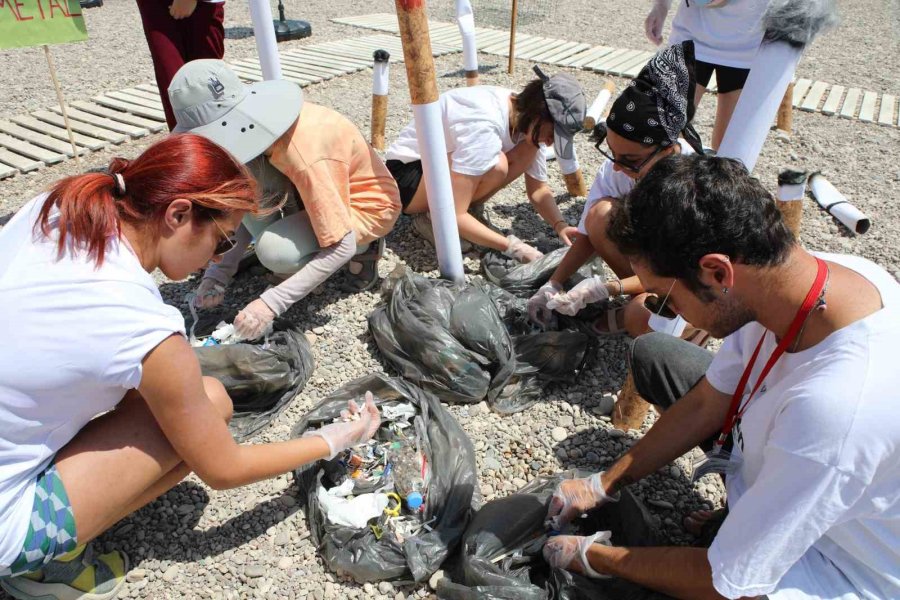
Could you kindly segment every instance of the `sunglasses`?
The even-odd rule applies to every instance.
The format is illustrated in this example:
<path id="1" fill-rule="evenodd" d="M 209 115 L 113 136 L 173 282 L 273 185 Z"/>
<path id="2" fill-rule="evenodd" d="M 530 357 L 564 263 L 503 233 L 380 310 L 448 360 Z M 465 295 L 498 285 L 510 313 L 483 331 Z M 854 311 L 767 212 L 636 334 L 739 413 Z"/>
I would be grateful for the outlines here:
<path id="1" fill-rule="evenodd" d="M 638 164 L 636 164 L 618 159 L 609 152 L 607 152 L 600 147 L 606 139 L 605 128 L 602 137 L 595 143 L 595 147 L 602 155 L 615 164 L 625 169 L 634 173 L 638 173 L 658 154 L 666 148 L 663 146 L 659 146 L 644 160 Z"/>
<path id="2" fill-rule="evenodd" d="M 221 256 L 233 249 L 237 245 L 233 238 L 226 233 L 216 220 L 215 218 L 211 217 L 212 220 L 222 235 L 224 239 L 219 240 L 216 245 L 213 252 L 214 256 Z"/>
<path id="3" fill-rule="evenodd" d="M 676 280 L 673 280 L 672 284 L 664 298 L 661 300 L 658 295 L 652 294 L 649 295 L 645 298 L 644 305 L 649 311 L 665 319 L 675 319 L 677 315 L 668 305 L 668 301 Z"/>

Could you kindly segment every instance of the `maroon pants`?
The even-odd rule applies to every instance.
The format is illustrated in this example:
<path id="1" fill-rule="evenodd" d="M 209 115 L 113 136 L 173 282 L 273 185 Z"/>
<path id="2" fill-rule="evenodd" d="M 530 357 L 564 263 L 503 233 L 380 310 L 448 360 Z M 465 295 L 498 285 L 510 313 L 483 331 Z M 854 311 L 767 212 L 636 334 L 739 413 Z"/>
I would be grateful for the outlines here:
<path id="1" fill-rule="evenodd" d="M 224 3 L 211 3 L 198 1 L 196 8 L 190 17 L 179 20 L 173 19 L 169 13 L 170 0 L 137 0 L 143 26 L 153 62 L 156 80 L 170 131 L 177 123 L 168 96 L 168 88 L 175 74 L 184 63 L 197 59 L 221 59 L 224 55 Z"/>

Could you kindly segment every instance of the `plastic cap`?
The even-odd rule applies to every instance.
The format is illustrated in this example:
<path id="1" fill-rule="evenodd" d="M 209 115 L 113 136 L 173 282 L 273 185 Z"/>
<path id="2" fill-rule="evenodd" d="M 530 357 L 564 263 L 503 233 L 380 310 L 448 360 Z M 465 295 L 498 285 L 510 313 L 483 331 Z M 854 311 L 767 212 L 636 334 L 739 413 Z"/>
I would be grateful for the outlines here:
<path id="1" fill-rule="evenodd" d="M 422 506 L 423 502 L 423 498 L 420 492 L 411 492 L 406 496 L 406 501 L 407 505 L 410 510 L 418 510 Z"/>

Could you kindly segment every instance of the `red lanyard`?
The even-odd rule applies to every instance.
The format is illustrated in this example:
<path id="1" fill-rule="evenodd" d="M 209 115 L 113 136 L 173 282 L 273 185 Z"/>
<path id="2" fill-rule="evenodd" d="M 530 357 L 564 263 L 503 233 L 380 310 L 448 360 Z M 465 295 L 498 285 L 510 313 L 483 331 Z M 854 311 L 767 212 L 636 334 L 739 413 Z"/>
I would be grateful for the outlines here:
<path id="1" fill-rule="evenodd" d="M 744 371 L 732 398 L 731 404 L 721 432 L 715 444 L 718 451 L 723 446 L 738 419 L 744 414 L 751 400 L 774 365 L 786 350 L 795 340 L 804 322 L 815 307 L 826 283 L 828 272 L 826 263 L 820 259 L 816 258 L 818 268 L 816 278 L 809 290 L 806 297 L 797 312 L 786 334 L 778 344 L 765 365 L 756 383 L 742 407 L 740 404 L 750 376 L 763 344 L 767 331 L 763 332 L 752 356 Z"/>

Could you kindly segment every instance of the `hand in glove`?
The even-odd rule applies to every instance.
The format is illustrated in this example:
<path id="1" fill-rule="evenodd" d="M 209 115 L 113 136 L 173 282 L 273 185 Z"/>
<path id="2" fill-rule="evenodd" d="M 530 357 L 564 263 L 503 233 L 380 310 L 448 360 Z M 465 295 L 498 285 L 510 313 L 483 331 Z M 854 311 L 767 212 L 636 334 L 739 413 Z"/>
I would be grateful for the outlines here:
<path id="1" fill-rule="evenodd" d="M 600 574 L 592 568 L 587 557 L 587 551 L 593 543 L 599 543 L 610 547 L 611 532 L 607 531 L 602 531 L 589 536 L 562 535 L 549 538 L 543 548 L 543 557 L 551 567 L 571 570 L 592 578 L 609 578 L 609 575 Z"/>
<path id="2" fill-rule="evenodd" d="M 671 0 L 655 0 L 654 4 L 645 20 L 645 32 L 648 39 L 654 44 L 659 45 L 662 43 L 662 30 L 669 10 L 671 5 Z"/>
<path id="3" fill-rule="evenodd" d="M 541 252 L 513 235 L 507 236 L 508 244 L 507 248 L 503 253 L 504 255 L 517 260 L 522 263 L 527 263 L 537 259 L 543 256 Z"/>
<path id="4" fill-rule="evenodd" d="M 330 451 L 329 460 L 344 450 L 367 441 L 373 436 L 380 426 L 380 413 L 374 402 L 374 398 L 371 392 L 366 392 L 364 405 L 361 409 L 354 400 L 349 400 L 347 410 L 341 412 L 342 421 L 326 425 L 316 430 L 308 431 L 302 437 L 317 436 L 323 438 L 328 445 Z"/>
<path id="5" fill-rule="evenodd" d="M 586 478 L 567 479 L 561 482 L 553 494 L 548 508 L 547 519 L 548 525 L 553 529 L 559 531 L 569 522 L 582 514 L 607 502 L 618 502 L 619 496 L 611 497 L 606 494 L 602 484 L 603 471 Z"/>
<path id="6" fill-rule="evenodd" d="M 234 320 L 235 331 L 243 340 L 254 340 L 261 337 L 271 330 L 275 315 L 274 311 L 261 299 L 256 299 L 250 303 L 238 313 Z"/>
<path id="7" fill-rule="evenodd" d="M 557 295 L 548 302 L 547 308 L 569 316 L 574 316 L 588 304 L 598 302 L 609 298 L 609 293 L 604 280 L 598 276 L 594 276 L 579 283 L 569 291 Z"/>
<path id="8" fill-rule="evenodd" d="M 529 317 L 532 321 L 545 328 L 549 325 L 553 318 L 553 311 L 546 306 L 550 300 L 563 290 L 561 285 L 550 279 L 530 298 L 527 304 L 527 309 Z"/>
<path id="9" fill-rule="evenodd" d="M 211 277 L 205 277 L 200 283 L 195 293 L 194 305 L 200 308 L 206 309 L 213 308 L 222 303 L 225 297 L 226 287 Z"/>

